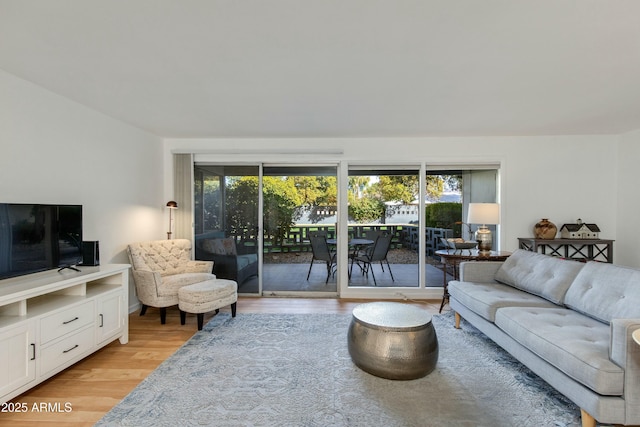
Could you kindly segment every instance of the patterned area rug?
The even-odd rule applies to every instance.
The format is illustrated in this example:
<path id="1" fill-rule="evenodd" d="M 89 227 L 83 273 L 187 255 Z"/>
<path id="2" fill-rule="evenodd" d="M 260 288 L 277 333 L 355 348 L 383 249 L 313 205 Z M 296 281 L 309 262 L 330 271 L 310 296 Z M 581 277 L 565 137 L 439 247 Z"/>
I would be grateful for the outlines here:
<path id="1" fill-rule="evenodd" d="M 463 321 L 461 330 L 455 330 L 451 313 L 432 317 L 440 348 L 438 365 L 432 373 L 418 380 L 398 381 L 382 379 L 363 372 L 353 364 L 348 353 L 346 337 L 351 315 L 300 315 L 239 314 L 234 320 L 227 314 L 220 313 L 98 422 L 97 426 L 319 426 L 446 426 L 450 427 L 543 426 L 564 427 L 581 425 L 579 409 L 470 325 Z"/>

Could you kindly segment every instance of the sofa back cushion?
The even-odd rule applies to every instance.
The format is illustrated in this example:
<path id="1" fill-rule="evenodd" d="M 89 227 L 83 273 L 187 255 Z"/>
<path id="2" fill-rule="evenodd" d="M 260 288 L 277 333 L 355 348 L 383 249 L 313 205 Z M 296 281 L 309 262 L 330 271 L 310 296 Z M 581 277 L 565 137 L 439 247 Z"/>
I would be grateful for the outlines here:
<path id="1" fill-rule="evenodd" d="M 134 270 L 151 271 L 159 272 L 163 276 L 184 273 L 185 264 L 191 260 L 191 244 L 190 240 L 184 239 L 174 239 L 172 240 L 162 240 L 133 243 L 128 245 L 129 256 Z"/>
<path id="2" fill-rule="evenodd" d="M 223 238 L 205 239 L 201 241 L 201 247 L 205 250 L 211 253 L 219 255 L 237 255 L 237 252 L 235 240 L 236 239 L 228 237 L 229 238 Z"/>
<path id="3" fill-rule="evenodd" d="M 524 250 L 517 250 L 506 260 L 496 274 L 495 279 L 500 282 L 541 297 L 546 299 L 556 304 L 562 304 L 568 289 L 585 264 L 577 262 L 565 260 Z"/>
<path id="4" fill-rule="evenodd" d="M 567 292 L 565 299 L 565 304 L 572 309 L 609 324 L 613 318 L 622 319 L 628 318 L 640 319 L 640 270 L 623 267 L 605 263 L 593 262 L 588 262 L 580 272 Z"/>

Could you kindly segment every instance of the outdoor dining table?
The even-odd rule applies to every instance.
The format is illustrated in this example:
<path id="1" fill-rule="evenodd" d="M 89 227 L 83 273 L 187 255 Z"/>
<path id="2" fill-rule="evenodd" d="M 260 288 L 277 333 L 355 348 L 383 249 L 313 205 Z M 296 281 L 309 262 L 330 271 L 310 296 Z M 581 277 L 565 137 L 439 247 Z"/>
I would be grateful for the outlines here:
<path id="1" fill-rule="evenodd" d="M 372 245 L 374 242 L 374 240 L 363 238 L 353 238 L 348 240 L 348 245 L 353 248 L 353 250 L 349 257 L 351 260 L 351 267 L 349 270 L 349 278 L 352 272 L 353 264 L 358 254 L 358 251 L 365 247 Z M 327 239 L 327 243 L 331 245 L 337 245 L 337 239 L 333 238 L 331 239 Z"/>
<path id="2" fill-rule="evenodd" d="M 374 241 L 369 239 L 361 238 L 353 238 L 348 241 L 349 246 L 354 248 L 354 254 L 357 254 L 357 251 L 361 249 L 360 248 L 371 245 L 375 242 Z M 331 239 L 327 239 L 327 243 L 331 245 L 336 245 L 337 243 L 337 239 L 333 238 Z"/>

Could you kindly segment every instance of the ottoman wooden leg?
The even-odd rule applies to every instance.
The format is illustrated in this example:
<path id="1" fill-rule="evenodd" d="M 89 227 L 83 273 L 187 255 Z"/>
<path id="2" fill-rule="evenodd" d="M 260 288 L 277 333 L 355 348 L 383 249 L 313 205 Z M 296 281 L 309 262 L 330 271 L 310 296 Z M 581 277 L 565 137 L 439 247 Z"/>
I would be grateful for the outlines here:
<path id="1" fill-rule="evenodd" d="M 187 312 L 180 310 L 180 315 L 181 325 L 185 325 L 186 321 L 186 313 Z"/>
<path id="2" fill-rule="evenodd" d="M 198 313 L 197 316 L 197 320 L 198 330 L 202 330 L 203 329 L 203 325 L 204 313 Z"/>
<path id="3" fill-rule="evenodd" d="M 232 317 L 236 317 L 236 304 L 238 303 L 232 303 L 231 305 L 231 309 Z"/>

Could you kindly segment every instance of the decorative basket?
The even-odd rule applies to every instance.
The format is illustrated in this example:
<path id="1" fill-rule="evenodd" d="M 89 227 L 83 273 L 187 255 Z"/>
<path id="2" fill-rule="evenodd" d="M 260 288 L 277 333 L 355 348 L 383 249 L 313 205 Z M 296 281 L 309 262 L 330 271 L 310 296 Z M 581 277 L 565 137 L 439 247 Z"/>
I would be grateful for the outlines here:
<path id="1" fill-rule="evenodd" d="M 473 241 L 465 241 L 449 239 L 441 238 L 441 240 L 448 248 L 456 250 L 464 250 L 462 249 L 469 250 L 474 248 L 477 246 L 477 242 Z"/>

